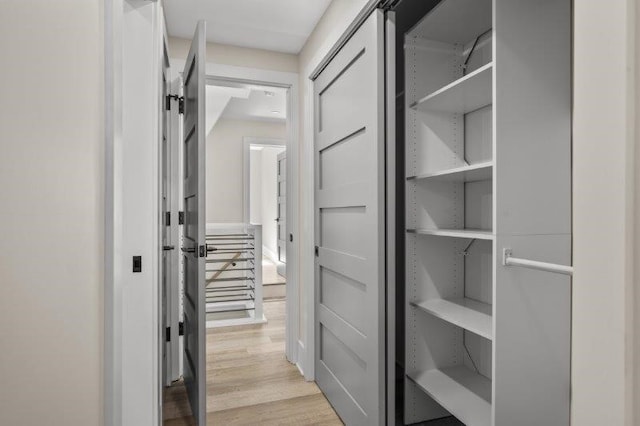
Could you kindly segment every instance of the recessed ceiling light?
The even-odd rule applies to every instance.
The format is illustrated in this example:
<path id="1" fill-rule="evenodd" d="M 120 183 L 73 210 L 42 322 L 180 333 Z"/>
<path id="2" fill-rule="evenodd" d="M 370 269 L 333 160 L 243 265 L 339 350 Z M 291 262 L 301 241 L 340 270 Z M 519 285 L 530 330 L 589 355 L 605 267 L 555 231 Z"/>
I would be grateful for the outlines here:
<path id="1" fill-rule="evenodd" d="M 265 96 L 270 97 L 276 96 L 275 95 L 275 93 L 270 91 L 264 91 Z"/>
<path id="2" fill-rule="evenodd" d="M 280 111 L 274 110 L 270 111 L 274 114 L 280 114 Z"/>

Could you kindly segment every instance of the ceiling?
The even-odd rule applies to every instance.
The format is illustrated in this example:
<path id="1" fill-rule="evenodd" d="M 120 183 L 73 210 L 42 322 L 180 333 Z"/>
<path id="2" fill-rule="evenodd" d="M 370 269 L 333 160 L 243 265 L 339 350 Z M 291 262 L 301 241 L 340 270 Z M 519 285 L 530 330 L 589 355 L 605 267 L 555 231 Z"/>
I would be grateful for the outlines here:
<path id="1" fill-rule="evenodd" d="M 193 36 L 197 21 L 203 19 L 207 21 L 207 40 L 211 42 L 297 54 L 301 50 L 316 24 L 332 0 L 165 0 L 165 12 L 169 36 L 191 39 Z"/>
<path id="2" fill-rule="evenodd" d="M 244 84 L 226 83 L 218 84 L 207 84 L 206 89 L 206 130 L 208 134 L 220 118 L 255 121 L 286 123 L 286 89 Z"/>
<path id="3" fill-rule="evenodd" d="M 250 89 L 247 87 L 230 87 L 207 85 L 206 88 L 206 133 L 208 134 L 222 115 L 230 100 L 236 98 L 247 99 L 250 94 Z"/>
<path id="4" fill-rule="evenodd" d="M 223 118 L 261 121 L 282 122 L 286 121 L 286 89 L 259 87 L 261 86 L 251 86 L 248 97 L 233 97 L 228 103 L 222 115 Z"/>

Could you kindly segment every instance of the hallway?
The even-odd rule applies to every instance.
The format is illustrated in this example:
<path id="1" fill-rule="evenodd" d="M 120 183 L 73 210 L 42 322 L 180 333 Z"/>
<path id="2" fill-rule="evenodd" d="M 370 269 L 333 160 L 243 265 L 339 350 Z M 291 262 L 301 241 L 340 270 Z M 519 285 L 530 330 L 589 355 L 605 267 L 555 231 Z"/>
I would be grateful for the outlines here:
<path id="1" fill-rule="evenodd" d="M 306 382 L 296 367 L 285 360 L 285 300 L 275 300 L 264 302 L 265 314 L 268 320 L 268 324 L 207 329 L 207 424 L 212 425 L 343 425 L 315 383 Z M 193 424 L 189 416 L 190 412 L 184 387 L 178 385 L 165 389 L 163 410 L 165 426 L 184 426 Z"/>

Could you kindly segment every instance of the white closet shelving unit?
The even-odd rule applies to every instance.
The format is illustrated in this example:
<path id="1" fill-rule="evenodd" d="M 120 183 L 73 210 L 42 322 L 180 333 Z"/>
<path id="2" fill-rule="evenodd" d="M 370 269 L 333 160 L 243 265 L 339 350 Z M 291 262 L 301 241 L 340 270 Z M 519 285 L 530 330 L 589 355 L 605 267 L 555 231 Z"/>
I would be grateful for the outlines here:
<path id="1" fill-rule="evenodd" d="M 561 263 L 570 262 L 570 2 L 566 0 L 443 0 L 405 35 L 406 168 L 406 286 L 405 425 L 452 415 L 469 426 L 568 424 L 569 412 L 570 304 L 568 279 L 551 274 L 504 270 L 498 253 L 507 245 L 519 245 L 522 251 Z M 548 397 L 557 398 L 553 403 L 546 403 Z"/>

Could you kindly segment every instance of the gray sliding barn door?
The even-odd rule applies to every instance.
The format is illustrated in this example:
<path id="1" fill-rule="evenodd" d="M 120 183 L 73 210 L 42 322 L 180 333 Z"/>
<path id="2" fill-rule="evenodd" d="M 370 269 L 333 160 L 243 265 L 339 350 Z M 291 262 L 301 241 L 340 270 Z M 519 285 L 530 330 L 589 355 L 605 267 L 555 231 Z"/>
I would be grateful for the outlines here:
<path id="1" fill-rule="evenodd" d="M 184 360 L 183 376 L 192 411 L 198 426 L 204 426 L 206 422 L 206 365 L 205 296 L 205 263 L 206 255 L 205 230 L 206 225 L 205 204 L 205 145 L 206 141 L 205 122 L 205 21 L 199 21 L 197 27 L 183 73 L 184 91 L 184 147 L 184 208 L 185 212 L 184 231 L 184 245 L 182 249 L 184 260 Z"/>
<path id="2" fill-rule="evenodd" d="M 383 14 L 377 9 L 364 23 L 317 77 L 314 83 L 315 123 L 314 153 L 315 157 L 315 196 L 316 250 L 315 275 L 315 371 L 317 383 L 346 425 L 379 425 L 385 422 L 385 211 L 384 43 Z"/>

